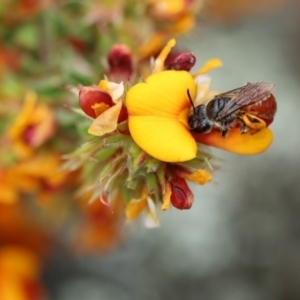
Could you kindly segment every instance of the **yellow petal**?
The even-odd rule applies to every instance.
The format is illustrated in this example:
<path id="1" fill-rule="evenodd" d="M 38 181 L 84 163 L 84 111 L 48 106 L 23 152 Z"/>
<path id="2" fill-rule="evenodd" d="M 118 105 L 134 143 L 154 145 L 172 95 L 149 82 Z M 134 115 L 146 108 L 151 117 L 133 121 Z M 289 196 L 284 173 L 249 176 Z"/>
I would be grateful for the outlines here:
<path id="1" fill-rule="evenodd" d="M 215 147 L 238 154 L 247 155 L 252 155 L 259 154 L 267 150 L 271 144 L 273 140 L 273 133 L 269 128 L 265 128 L 255 133 L 241 134 L 239 128 L 235 128 L 231 130 L 226 138 L 222 138 L 220 132 L 214 131 L 208 134 L 200 134 L 194 133 L 193 135 L 196 141 L 200 143 Z"/>
<path id="2" fill-rule="evenodd" d="M 28 122 L 32 116 L 36 105 L 37 100 L 37 96 L 34 92 L 30 91 L 28 91 L 25 96 L 24 105 L 20 113 L 15 121 L 10 128 L 8 132 L 9 136 L 14 140 L 14 139 L 19 138 L 19 136 L 26 126 L 27 126 Z"/>
<path id="3" fill-rule="evenodd" d="M 169 34 L 182 34 L 192 29 L 195 25 L 195 17 L 189 12 L 188 12 L 185 14 L 173 24 L 171 25 L 169 30 Z"/>
<path id="4" fill-rule="evenodd" d="M 197 145 L 195 141 L 186 126 L 174 119 L 146 116 L 135 116 L 129 118 L 129 127 L 133 140 L 146 152 L 150 155 L 159 160 L 167 162 L 178 162 L 187 161 L 195 158 L 197 150 Z"/>
<path id="5" fill-rule="evenodd" d="M 101 136 L 107 133 L 109 133 L 113 131 L 117 128 L 118 117 L 120 113 L 122 107 L 122 103 L 120 100 L 117 104 L 111 107 L 105 111 L 95 119 L 91 125 L 88 130 L 88 133 L 97 136 Z"/>
<path id="6" fill-rule="evenodd" d="M 142 59 L 148 58 L 154 55 L 155 54 L 157 54 L 164 44 L 166 38 L 164 34 L 158 32 L 156 33 L 155 33 L 149 38 L 139 47 L 137 55 L 141 61 Z"/>
<path id="7" fill-rule="evenodd" d="M 121 97 L 124 93 L 124 86 L 123 82 L 119 83 L 110 82 L 106 80 L 101 80 L 99 84 L 98 85 L 99 88 L 107 92 L 112 97 L 112 101 L 117 104 L 117 100 L 121 98 Z"/>
<path id="8" fill-rule="evenodd" d="M 38 276 L 40 271 L 40 268 L 38 260 L 32 252 L 23 249 L 11 246 L 12 247 L 4 247 L 0 252 L 0 265 L 1 273 L 5 274 L 9 274 L 12 276 L 19 276 L 25 278 L 34 278 Z"/>
<path id="9" fill-rule="evenodd" d="M 216 68 L 221 67 L 223 65 L 221 60 L 217 59 L 218 58 L 215 58 L 208 60 L 196 73 L 194 76 L 195 77 L 199 75 L 207 73 L 212 70 Z"/>
<path id="10" fill-rule="evenodd" d="M 109 93 L 108 82 L 107 80 L 101 80 L 98 85 L 99 88 L 107 92 L 108 93 Z"/>
<path id="11" fill-rule="evenodd" d="M 171 0 L 173 1 L 165 0 L 149 0 L 149 5 L 153 5 L 155 6 L 154 9 L 157 10 L 157 14 L 162 15 L 160 14 L 171 15 L 175 15 L 180 13 L 184 10 L 186 5 L 185 1 L 181 0 Z"/>
<path id="12" fill-rule="evenodd" d="M 0 184 L 2 184 L 1 189 L 0 203 L 7 205 L 11 204 L 15 204 L 17 202 L 18 198 L 18 194 L 16 190 L 12 187 L 8 186 L 3 186 L 3 183 Z"/>
<path id="13" fill-rule="evenodd" d="M 134 199 L 129 202 L 126 206 L 125 210 L 126 218 L 128 221 L 132 221 L 138 217 L 147 206 L 147 199 L 145 198 L 141 199 Z"/>
<path id="14" fill-rule="evenodd" d="M 191 97 L 194 98 L 196 91 L 196 86 L 192 77 L 187 71 L 165 71 L 153 75 L 147 78 L 146 82 L 137 84 L 130 89 L 126 96 L 126 106 L 128 110 L 128 114 L 131 116 L 159 116 L 169 118 L 176 118 L 181 114 L 183 110 L 187 109 L 189 110 L 191 105 L 186 91 L 189 90 Z"/>
<path id="15" fill-rule="evenodd" d="M 181 176 L 185 178 L 185 179 L 193 181 L 201 185 L 203 185 L 207 183 L 207 182 L 211 180 L 212 176 L 212 175 L 205 170 L 204 169 L 200 169 L 194 173 Z"/>
<path id="16" fill-rule="evenodd" d="M 164 212 L 165 211 L 169 208 L 171 197 L 172 192 L 170 183 L 168 181 L 166 184 L 166 189 L 165 193 L 163 197 L 163 203 L 161 208 Z"/>
<path id="17" fill-rule="evenodd" d="M 196 143 L 189 130 L 187 121 L 191 104 L 186 91 L 189 90 L 192 98 L 195 97 L 195 92 L 196 88 L 192 77 L 188 72 L 182 71 L 166 71 L 150 76 L 145 83 L 138 84 L 128 91 L 126 99 L 126 104 L 129 115 L 128 124 L 133 139 L 142 149 L 152 156 L 160 160 L 168 162 L 175 162 L 186 161 L 192 159 L 196 156 L 197 148 Z"/>
<path id="18" fill-rule="evenodd" d="M 35 109 L 33 113 L 33 115 L 31 119 L 31 123 L 35 123 L 34 126 L 36 123 L 35 129 L 35 133 L 33 137 L 32 138 L 31 144 L 36 147 L 40 146 L 41 145 L 53 135 L 54 135 L 56 128 L 55 118 L 54 114 L 50 109 L 49 107 L 41 103 Z"/>
<path id="19" fill-rule="evenodd" d="M 170 53 L 172 48 L 174 47 L 176 43 L 175 39 L 171 39 L 163 49 L 160 53 L 156 59 L 154 63 L 153 70 L 153 74 L 163 71 L 164 67 L 164 63 L 169 53 Z"/>

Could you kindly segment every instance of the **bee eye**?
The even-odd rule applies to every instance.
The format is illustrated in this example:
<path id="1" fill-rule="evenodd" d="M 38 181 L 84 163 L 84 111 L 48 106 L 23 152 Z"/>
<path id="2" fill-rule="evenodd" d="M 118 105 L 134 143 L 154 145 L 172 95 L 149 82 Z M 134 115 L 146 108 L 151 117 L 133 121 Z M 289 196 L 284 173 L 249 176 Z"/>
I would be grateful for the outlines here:
<path id="1" fill-rule="evenodd" d="M 208 123 L 202 123 L 201 126 L 201 132 L 206 133 L 204 132 L 209 132 L 211 129 L 211 125 Z"/>
<path id="2" fill-rule="evenodd" d="M 207 121 L 203 121 L 199 123 L 198 124 L 198 125 L 196 129 L 196 132 L 201 133 L 207 133 L 211 131 L 212 127 Z"/>

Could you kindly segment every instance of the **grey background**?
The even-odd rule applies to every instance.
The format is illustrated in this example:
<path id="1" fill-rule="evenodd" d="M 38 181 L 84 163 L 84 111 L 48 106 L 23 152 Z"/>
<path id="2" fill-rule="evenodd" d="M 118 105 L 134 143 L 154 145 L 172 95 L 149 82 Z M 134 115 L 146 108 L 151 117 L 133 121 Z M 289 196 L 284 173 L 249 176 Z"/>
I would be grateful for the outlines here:
<path id="1" fill-rule="evenodd" d="M 278 101 L 278 112 L 272 128 L 276 137 L 270 150 L 259 156 L 243 157 L 220 151 L 213 152 L 224 160 L 223 168 L 214 176 L 214 182 L 203 187 L 195 186 L 196 199 L 191 211 L 170 210 L 161 214 L 161 229 L 147 230 L 140 224 L 131 225 L 129 240 L 109 255 L 75 259 L 63 255 L 58 252 L 56 260 L 50 264 L 44 277 L 52 299 L 64 300 L 129 299 L 159 300 L 164 299 L 188 299 L 227 300 L 300 299 L 300 169 L 299 160 L 300 138 L 299 132 L 300 100 L 300 6 L 296 0 L 289 2 L 281 9 L 259 18 L 253 18 L 229 25 L 200 23 L 190 36 L 180 39 L 180 45 L 196 53 L 198 67 L 211 57 L 219 57 L 225 66 L 212 72 L 213 88 L 223 91 L 238 87 L 249 81 L 270 81 L 276 84 L 275 95 Z"/>

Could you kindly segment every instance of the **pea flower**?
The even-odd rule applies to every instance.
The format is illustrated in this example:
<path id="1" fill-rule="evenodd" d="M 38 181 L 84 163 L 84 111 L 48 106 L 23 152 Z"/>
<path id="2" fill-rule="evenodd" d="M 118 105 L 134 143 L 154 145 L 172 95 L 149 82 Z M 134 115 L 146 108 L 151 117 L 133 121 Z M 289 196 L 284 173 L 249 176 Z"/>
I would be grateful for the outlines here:
<path id="1" fill-rule="evenodd" d="M 22 299 L 26 300 L 41 299 L 45 298 L 45 290 L 41 282 L 41 263 L 39 258 L 35 254 L 28 250 L 21 247 L 8 246 L 0 248 L 0 295 L 1 299 Z"/>
<path id="2" fill-rule="evenodd" d="M 89 133 L 95 135 L 102 135 L 113 131 L 116 129 L 118 122 L 121 122 L 127 118 L 127 112 L 122 103 L 121 98 L 124 92 L 124 87 L 122 82 L 118 84 L 113 82 L 109 82 L 105 80 L 101 80 L 98 86 L 86 87 L 81 88 L 79 95 L 79 102 L 81 107 L 86 114 L 95 119 L 91 125 L 89 129 Z"/>
<path id="3" fill-rule="evenodd" d="M 149 227 L 155 227 L 159 226 L 158 210 L 166 211 L 171 204 L 178 209 L 190 209 L 194 199 L 193 193 L 188 184 L 188 180 L 203 185 L 211 180 L 215 161 L 207 146 L 214 147 L 240 154 L 257 154 L 266 150 L 272 142 L 272 132 L 266 127 L 257 132 L 252 132 L 245 134 L 240 134 L 240 128 L 232 128 L 227 138 L 222 138 L 219 131 L 213 130 L 205 135 L 192 132 L 189 127 L 188 120 L 194 106 L 207 103 L 219 92 L 210 90 L 211 79 L 206 73 L 222 65 L 221 61 L 215 58 L 211 59 L 193 74 L 190 70 L 197 60 L 193 53 L 182 53 L 170 56 L 171 51 L 176 43 L 174 39 L 169 41 L 157 57 L 152 65 L 143 73 L 145 77 L 139 82 L 128 84 L 123 92 L 118 94 L 118 100 L 126 110 L 128 118 L 119 120 L 121 110 L 115 110 L 114 114 L 107 109 L 95 119 L 88 132 L 98 137 L 67 156 L 66 167 L 73 169 L 84 166 L 88 171 L 89 176 L 85 178 L 85 189 L 92 192 L 91 201 L 103 201 L 109 206 L 122 199 L 125 205 L 125 216 L 128 221 L 133 221 L 145 212 L 145 224 Z M 97 119 L 105 113 L 114 120 L 113 125 L 107 130 L 99 130 Z M 108 82 L 105 82 L 106 90 L 101 91 L 102 99 L 113 93 L 108 87 Z M 96 112 L 94 104 L 98 101 L 86 101 Z M 111 87 L 118 84 L 109 83 Z"/>
<path id="4" fill-rule="evenodd" d="M 38 103 L 37 95 L 33 91 L 28 91 L 25 97 L 24 104 L 19 114 L 9 128 L 8 135 L 14 147 L 15 152 L 17 152 L 19 156 L 24 157 L 29 157 L 34 153 L 35 149 L 39 147 L 51 138 L 54 134 L 56 130 L 56 123 L 54 115 L 51 109 L 46 104 L 42 103 Z"/>
<path id="5" fill-rule="evenodd" d="M 141 44 L 138 49 L 138 58 L 141 60 L 155 56 L 161 51 L 169 37 L 171 36 L 183 34 L 191 30 L 196 25 L 196 17 L 195 13 L 200 11 L 205 1 L 201 0 L 146 0 L 147 5 L 146 14 L 152 22 L 155 29 L 152 35 Z"/>

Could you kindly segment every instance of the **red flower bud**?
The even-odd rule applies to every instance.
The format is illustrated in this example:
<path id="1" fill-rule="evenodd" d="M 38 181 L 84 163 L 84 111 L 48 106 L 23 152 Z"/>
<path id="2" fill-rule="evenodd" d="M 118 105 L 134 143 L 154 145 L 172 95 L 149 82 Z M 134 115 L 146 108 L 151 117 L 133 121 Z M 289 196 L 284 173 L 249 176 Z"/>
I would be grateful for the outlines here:
<path id="1" fill-rule="evenodd" d="M 75 36 L 70 36 L 66 38 L 74 49 L 75 50 L 82 55 L 86 54 L 88 50 L 88 45 L 84 40 L 79 38 Z"/>
<path id="2" fill-rule="evenodd" d="M 96 86 L 87 86 L 89 87 L 84 87 L 80 89 L 79 94 L 79 103 L 82 110 L 89 116 L 93 118 L 97 118 L 97 115 L 94 109 L 93 110 L 93 105 L 100 103 L 101 103 L 105 104 L 110 107 L 114 105 L 111 96 L 106 92 L 102 90 Z"/>
<path id="3" fill-rule="evenodd" d="M 165 62 L 165 69 L 170 70 L 181 70 L 190 71 L 190 69 L 194 66 L 196 62 L 196 58 L 194 54 L 190 52 L 191 53 L 170 53 Z"/>
<path id="4" fill-rule="evenodd" d="M 171 198 L 171 202 L 173 206 L 179 209 L 190 209 L 194 200 L 194 198 L 193 194 L 184 179 L 180 177 L 174 177 L 170 183 L 171 185 L 171 193 L 172 191 Z"/>
<path id="5" fill-rule="evenodd" d="M 108 71 L 108 75 L 110 79 L 111 80 L 115 82 L 127 81 L 129 80 L 131 76 L 133 71 L 132 60 L 132 55 L 131 51 L 126 45 L 122 44 L 117 44 L 113 46 L 108 55 L 108 59 L 109 65 L 110 67 Z"/>

